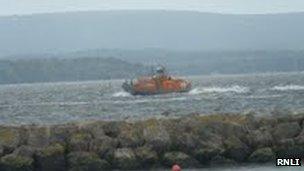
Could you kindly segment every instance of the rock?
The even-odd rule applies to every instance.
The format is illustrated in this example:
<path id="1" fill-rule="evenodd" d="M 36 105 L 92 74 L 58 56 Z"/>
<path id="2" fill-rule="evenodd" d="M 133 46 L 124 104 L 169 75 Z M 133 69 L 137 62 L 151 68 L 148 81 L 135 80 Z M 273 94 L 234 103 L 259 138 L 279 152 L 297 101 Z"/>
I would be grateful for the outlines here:
<path id="1" fill-rule="evenodd" d="M 89 151 L 91 142 L 92 141 L 92 137 L 89 133 L 83 132 L 78 132 L 73 134 L 72 134 L 68 143 L 69 152 L 70 151 Z"/>
<path id="2" fill-rule="evenodd" d="M 288 139 L 283 139 L 278 141 L 276 145 L 274 146 L 274 150 L 277 156 L 281 158 L 285 158 L 289 157 L 291 158 L 300 157 L 304 155 L 303 147 L 301 146 L 296 145 L 295 140 L 291 138 L 286 138 Z"/>
<path id="3" fill-rule="evenodd" d="M 57 143 L 57 144 L 50 145 L 37 152 L 36 157 L 36 166 L 38 170 L 49 171 L 54 171 L 52 170 L 61 171 L 65 171 L 66 169 L 65 153 L 65 149 L 62 145 Z"/>
<path id="4" fill-rule="evenodd" d="M 38 148 L 42 148 L 48 145 L 49 145 L 50 132 L 50 128 L 46 126 L 44 127 L 29 127 L 27 130 L 28 137 L 27 138 L 27 145 L 32 146 Z"/>
<path id="5" fill-rule="evenodd" d="M 246 160 L 250 152 L 250 150 L 248 146 L 241 141 L 236 137 L 233 136 L 224 141 L 225 146 L 226 146 L 224 154 L 225 156 L 234 160 L 238 162 L 242 162 Z"/>
<path id="6" fill-rule="evenodd" d="M 119 143 L 118 140 L 112 138 L 107 136 L 103 136 L 96 139 L 93 139 L 90 145 L 90 149 L 89 151 L 97 153 L 102 159 L 105 159 L 109 161 L 112 161 L 114 154 L 114 150 L 118 147 Z"/>
<path id="7" fill-rule="evenodd" d="M 222 135 L 222 137 L 227 138 L 231 137 L 231 135 L 233 135 L 241 139 L 243 139 L 247 133 L 241 125 L 234 123 L 229 123 L 223 122 L 225 123 L 217 122 L 216 123 L 212 123 L 214 128 L 215 133 L 219 135 Z"/>
<path id="8" fill-rule="evenodd" d="M 117 137 L 117 138 L 119 141 L 121 147 L 128 147 L 135 148 L 143 145 L 144 144 L 143 133 L 142 129 L 139 124 L 123 123 L 125 124 L 121 124 L 119 128 L 120 129 L 119 134 Z"/>
<path id="9" fill-rule="evenodd" d="M 86 124 L 82 129 L 86 131 L 86 132 L 90 132 L 94 139 L 96 138 L 96 139 L 106 136 L 104 130 L 103 131 L 104 125 L 105 123 L 102 121 L 94 121 L 94 122 Z"/>
<path id="10" fill-rule="evenodd" d="M 277 146 L 280 146 L 284 148 L 285 147 L 290 147 L 295 145 L 295 143 L 294 139 L 290 138 L 286 138 L 288 139 L 282 139 L 278 141 L 277 142 Z"/>
<path id="11" fill-rule="evenodd" d="M 250 155 L 248 160 L 251 162 L 258 163 L 260 163 L 273 162 L 275 159 L 276 158 L 274 153 L 271 148 L 267 147 L 266 148 L 262 148 L 258 149 L 255 151 Z"/>
<path id="12" fill-rule="evenodd" d="M 221 135 L 217 133 L 218 131 L 219 130 L 215 130 L 214 126 L 213 126 L 209 124 L 201 124 L 199 128 L 198 133 L 197 133 L 200 139 L 206 142 L 207 141 L 209 141 L 211 139 L 221 139 Z"/>
<path id="13" fill-rule="evenodd" d="M 299 126 L 298 122 L 290 122 L 292 123 L 286 122 L 288 123 L 281 123 L 279 124 L 273 129 L 272 134 L 274 138 L 274 139 L 279 140 L 284 139 L 296 137 L 300 132 L 301 130 L 300 124 Z"/>
<path id="14" fill-rule="evenodd" d="M 104 126 L 103 124 L 103 128 L 105 135 L 106 135 L 112 138 L 116 138 L 119 134 L 120 130 L 120 126 L 121 122 L 110 122 L 106 123 Z"/>
<path id="15" fill-rule="evenodd" d="M 304 147 L 302 146 L 294 145 L 292 146 L 275 146 L 274 148 L 274 152 L 275 152 L 277 157 L 282 158 L 303 158 L 304 156 Z"/>
<path id="16" fill-rule="evenodd" d="M 233 165 L 237 162 L 243 162 L 248 161 L 261 163 L 271 161 L 274 156 L 283 157 L 304 157 L 304 129 L 301 133 L 300 123 L 304 121 L 304 116 L 273 118 L 251 116 L 246 120 L 246 116 L 228 115 L 219 115 L 205 116 L 193 115 L 180 118 L 168 119 L 152 119 L 130 123 L 122 121 L 118 122 L 112 122 L 96 121 L 77 124 L 67 124 L 56 126 L 42 126 L 0 127 L 0 170 L 10 169 L 21 170 L 25 169 L 48 170 L 107 170 L 111 168 L 124 170 L 135 169 L 142 167 L 146 169 L 153 168 L 162 164 L 168 166 L 177 163 L 184 167 L 197 167 L 201 164 L 220 165 Z"/>
<path id="17" fill-rule="evenodd" d="M 191 153 L 195 151 L 196 151 L 197 147 L 201 146 L 199 137 L 194 135 L 187 132 L 176 131 L 176 132 L 172 137 L 171 135 L 172 142 L 171 147 L 175 150 L 182 151 L 186 152 Z"/>
<path id="18" fill-rule="evenodd" d="M 170 150 L 177 151 L 182 151 L 186 153 L 190 153 L 195 150 L 199 145 L 200 147 L 200 138 L 198 133 L 198 128 L 200 124 L 198 121 L 192 118 L 188 118 L 184 117 L 179 120 L 174 120 L 166 121 L 166 123 L 164 123 L 166 129 L 170 136 L 171 140 L 171 146 Z"/>
<path id="19" fill-rule="evenodd" d="M 224 148 L 224 146 L 223 141 L 228 139 L 232 136 L 233 136 L 237 139 L 244 139 L 245 135 L 245 131 L 244 130 L 241 126 L 234 123 L 229 123 L 216 121 L 216 122 L 205 123 L 201 126 L 199 134 L 201 139 L 201 145 L 207 148 L 213 147 L 220 148 Z"/>
<path id="20" fill-rule="evenodd" d="M 18 146 L 23 143 L 24 139 L 23 134 L 22 136 L 20 130 L 14 128 L 4 127 L 0 127 L 0 147 L 1 145 L 4 149 L 5 150 L 12 151 Z"/>
<path id="21" fill-rule="evenodd" d="M 77 131 L 77 127 L 74 125 L 68 124 L 64 124 L 66 125 L 58 125 L 50 127 L 50 138 L 49 143 L 56 144 L 54 143 L 66 144 L 64 143 L 68 142 L 70 135 L 75 133 Z"/>
<path id="22" fill-rule="evenodd" d="M 167 132 L 165 128 L 161 123 L 162 122 L 154 119 L 151 119 L 144 122 L 143 123 L 143 137 L 147 145 L 148 146 L 149 146 L 154 150 L 159 153 L 163 152 L 169 149 L 171 145 L 171 141 L 169 133 Z"/>
<path id="23" fill-rule="evenodd" d="M 108 162 L 99 158 L 95 153 L 85 152 L 73 152 L 69 154 L 68 153 L 67 159 L 68 157 L 68 162 L 69 170 L 72 171 L 96 171 L 109 170 L 110 166 Z"/>
<path id="24" fill-rule="evenodd" d="M 36 148 L 29 146 L 21 145 L 23 146 L 21 146 L 16 149 L 14 149 L 16 150 L 12 153 L 18 156 L 23 156 L 31 158 L 34 157 L 35 151 L 36 153 Z"/>
<path id="25" fill-rule="evenodd" d="M 213 157 L 220 155 L 222 155 L 224 151 L 222 148 L 212 147 L 214 148 L 210 147 L 212 148 L 203 148 L 196 150 L 196 152 L 194 154 L 195 158 L 200 162 L 204 164 L 208 163 Z"/>
<path id="26" fill-rule="evenodd" d="M 300 125 L 301 123 L 304 119 L 304 115 L 300 114 L 287 114 L 287 112 L 282 115 L 283 116 L 278 117 L 278 121 L 281 122 L 298 122 Z M 289 113 L 291 113 L 290 111 Z"/>
<path id="27" fill-rule="evenodd" d="M 0 170 L 3 171 L 32 171 L 34 170 L 33 165 L 34 160 L 32 158 L 21 156 L 16 155 L 12 154 L 10 154 L 1 158 L 0 163 Z"/>
<path id="28" fill-rule="evenodd" d="M 164 154 L 163 158 L 163 162 L 166 166 L 170 167 L 175 164 L 177 164 L 184 168 L 195 167 L 199 166 L 199 162 L 197 160 L 182 152 L 168 152 Z"/>
<path id="29" fill-rule="evenodd" d="M 202 127 L 201 130 L 209 129 L 213 133 L 215 133 L 224 137 L 227 138 L 232 134 L 235 134 L 239 136 L 243 136 L 244 135 L 246 130 L 243 127 L 244 124 L 248 124 L 246 116 L 242 115 L 236 115 L 229 114 L 225 115 L 211 115 L 201 116 L 197 118 L 201 123 Z"/>
<path id="30" fill-rule="evenodd" d="M 249 145 L 254 148 L 259 148 L 271 146 L 274 144 L 274 141 L 272 136 L 268 130 L 252 130 L 254 131 L 249 131 L 246 137 L 246 140 Z"/>
<path id="31" fill-rule="evenodd" d="M 265 127 L 265 125 L 268 129 L 278 124 L 278 119 L 276 117 L 272 117 L 267 116 L 263 117 L 255 117 L 254 121 L 251 122 L 254 122 L 250 124 L 255 125 L 255 128 L 258 128 Z"/>
<path id="32" fill-rule="evenodd" d="M 207 139 L 202 139 L 201 141 L 201 145 L 196 149 L 210 149 L 211 151 L 214 150 L 221 150 L 225 148 L 223 142 L 223 137 L 222 137 L 218 135 L 213 133 L 214 134 L 210 134 L 213 135 L 213 136 Z M 195 154 L 195 151 L 194 152 Z"/>
<path id="33" fill-rule="evenodd" d="M 4 151 L 3 147 L 1 145 L 0 148 L 0 157 L 1 157 L 5 154 Z"/>
<path id="34" fill-rule="evenodd" d="M 295 143 L 298 145 L 304 145 L 304 130 L 303 128 L 299 135 L 295 138 Z"/>
<path id="35" fill-rule="evenodd" d="M 295 143 L 298 145 L 303 146 L 304 144 L 304 136 L 299 136 L 295 138 Z"/>
<path id="36" fill-rule="evenodd" d="M 147 168 L 152 166 L 156 164 L 158 160 L 158 156 L 157 153 L 148 147 L 140 147 L 135 150 L 135 152 L 136 156 L 141 164 L 142 167 Z"/>
<path id="37" fill-rule="evenodd" d="M 139 167 L 139 164 L 134 153 L 132 149 L 126 148 L 119 148 L 114 151 L 114 155 L 113 162 L 114 166 L 115 166 L 120 169 L 126 170 L 131 169 L 135 169 Z"/>
<path id="38" fill-rule="evenodd" d="M 234 161 L 235 160 L 224 158 L 226 157 L 220 156 L 218 156 L 220 155 L 213 157 L 210 162 L 210 166 L 216 166 L 214 167 L 223 166 L 234 166 L 238 164 Z"/>

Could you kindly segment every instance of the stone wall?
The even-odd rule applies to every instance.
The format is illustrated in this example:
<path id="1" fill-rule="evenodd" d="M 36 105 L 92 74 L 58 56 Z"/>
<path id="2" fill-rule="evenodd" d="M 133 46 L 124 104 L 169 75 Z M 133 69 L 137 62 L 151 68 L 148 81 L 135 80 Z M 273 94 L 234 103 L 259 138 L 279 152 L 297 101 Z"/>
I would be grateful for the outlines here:
<path id="1" fill-rule="evenodd" d="M 117 169 L 137 169 L 169 167 L 176 163 L 184 168 L 189 167 L 195 168 L 208 166 L 235 165 L 241 163 L 265 163 L 270 162 L 274 164 L 276 157 L 304 157 L 304 133 L 303 126 L 304 114 L 298 115 L 289 115 L 278 117 L 260 117 L 252 115 L 234 115 L 211 115 L 205 116 L 193 115 L 175 119 L 154 119 L 132 122 L 114 122 L 98 121 L 49 126 L 22 126 L 18 127 L 8 126 L 0 126 L 0 171 L 29 171 L 33 170 L 44 171 L 61 171 L 65 170 L 78 171 L 95 171 Z"/>

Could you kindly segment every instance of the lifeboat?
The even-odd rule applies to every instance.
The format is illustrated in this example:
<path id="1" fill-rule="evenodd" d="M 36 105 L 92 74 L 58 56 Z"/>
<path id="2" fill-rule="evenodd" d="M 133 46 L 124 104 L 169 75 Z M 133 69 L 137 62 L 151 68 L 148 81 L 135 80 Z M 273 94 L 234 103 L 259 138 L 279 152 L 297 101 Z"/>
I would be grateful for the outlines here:
<path id="1" fill-rule="evenodd" d="M 172 78 L 172 77 L 165 74 L 165 72 L 164 68 L 158 68 L 156 73 L 152 76 L 148 77 L 141 77 L 135 80 L 127 81 L 124 82 L 122 86 L 123 89 L 133 95 L 152 95 L 159 94 L 174 93 L 178 93 L 187 92 L 191 90 L 191 83 L 188 81 L 182 79 L 176 78 Z"/>

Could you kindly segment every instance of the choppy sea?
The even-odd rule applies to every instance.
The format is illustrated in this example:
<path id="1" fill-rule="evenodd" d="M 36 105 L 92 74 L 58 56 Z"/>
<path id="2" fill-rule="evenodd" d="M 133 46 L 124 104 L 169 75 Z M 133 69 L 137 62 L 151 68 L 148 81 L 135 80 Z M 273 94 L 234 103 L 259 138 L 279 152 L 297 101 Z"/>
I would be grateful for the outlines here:
<path id="1" fill-rule="evenodd" d="M 231 113 L 243 113 L 254 112 L 258 114 L 272 114 L 297 113 L 304 112 L 304 73 L 269 73 L 265 74 L 235 75 L 188 76 L 184 78 L 191 81 L 193 85 L 193 89 L 187 93 L 182 93 L 148 96 L 133 96 L 125 92 L 121 89 L 121 85 L 124 80 L 104 80 L 96 81 L 74 82 L 45 83 L 0 85 L 0 124 L 12 125 L 29 124 L 56 124 L 77 121 L 97 119 L 110 120 L 137 119 L 141 119 L 153 117 L 175 117 L 194 113 L 205 114 L 211 114 L 218 113 L 222 114 Z"/>

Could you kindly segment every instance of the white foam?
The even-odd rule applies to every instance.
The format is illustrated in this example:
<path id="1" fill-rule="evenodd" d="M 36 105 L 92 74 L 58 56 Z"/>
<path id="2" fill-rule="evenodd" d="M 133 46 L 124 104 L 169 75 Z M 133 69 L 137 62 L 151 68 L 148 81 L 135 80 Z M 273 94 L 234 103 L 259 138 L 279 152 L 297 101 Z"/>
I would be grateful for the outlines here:
<path id="1" fill-rule="evenodd" d="M 262 99 L 277 98 L 284 96 L 282 95 L 255 95 L 251 96 L 247 96 L 241 97 L 244 99 Z M 241 98 L 239 97 L 238 97 L 236 98 Z"/>
<path id="2" fill-rule="evenodd" d="M 304 86 L 298 85 L 286 85 L 284 86 L 275 86 L 272 88 L 271 89 L 271 90 L 286 91 L 293 91 L 300 90 L 304 90 Z"/>
<path id="3" fill-rule="evenodd" d="M 236 86 L 224 87 L 201 87 L 193 89 L 189 92 L 189 94 L 193 94 L 196 95 L 194 94 L 209 93 L 225 93 L 229 92 L 240 93 L 245 93 L 249 91 L 249 89 L 250 88 L 246 87 L 235 85 Z"/>
<path id="4" fill-rule="evenodd" d="M 117 92 L 112 95 L 114 97 L 129 97 L 132 95 L 130 93 L 123 91 L 119 91 L 121 92 Z"/>
<path id="5" fill-rule="evenodd" d="M 189 94 L 193 95 L 200 94 L 204 92 L 202 88 L 195 88 L 191 90 L 190 89 Z"/>

